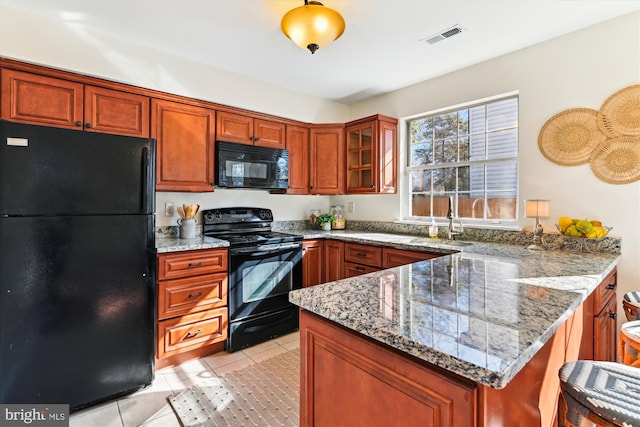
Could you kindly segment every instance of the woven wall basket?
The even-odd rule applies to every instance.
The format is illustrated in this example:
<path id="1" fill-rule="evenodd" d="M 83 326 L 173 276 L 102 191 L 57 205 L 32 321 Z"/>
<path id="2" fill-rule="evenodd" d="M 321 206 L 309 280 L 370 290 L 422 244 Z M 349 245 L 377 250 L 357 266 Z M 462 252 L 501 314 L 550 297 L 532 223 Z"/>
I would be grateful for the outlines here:
<path id="1" fill-rule="evenodd" d="M 613 184 L 626 184 L 640 180 L 640 138 L 634 137 L 625 136 L 609 139 L 597 147 L 592 154 L 590 160 L 590 165 L 593 172 L 598 178 L 605 182 Z"/>
<path id="2" fill-rule="evenodd" d="M 606 140 L 606 136 L 599 128 L 597 122 L 598 111 L 584 107 L 566 110 L 551 117 L 541 128 L 538 138 L 538 146 L 543 155 L 552 162 L 564 166 L 574 166 L 588 163 L 591 155 L 595 148 Z"/>
<path id="3" fill-rule="evenodd" d="M 598 113 L 597 120 L 598 125 L 604 134 L 610 137 L 623 136 L 640 136 L 640 84 L 630 86 L 616 92 L 607 99 L 602 105 Z"/>

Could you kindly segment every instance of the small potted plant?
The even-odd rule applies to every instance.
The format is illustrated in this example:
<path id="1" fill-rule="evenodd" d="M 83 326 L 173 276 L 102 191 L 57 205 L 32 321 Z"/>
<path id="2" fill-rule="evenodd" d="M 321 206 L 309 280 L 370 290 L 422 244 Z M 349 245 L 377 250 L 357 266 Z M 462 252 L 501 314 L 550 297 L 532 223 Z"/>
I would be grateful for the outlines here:
<path id="1" fill-rule="evenodd" d="M 317 224 L 325 231 L 330 231 L 332 222 L 335 221 L 335 217 L 333 214 L 329 213 L 324 213 L 320 215 L 318 215 L 316 220 Z"/>

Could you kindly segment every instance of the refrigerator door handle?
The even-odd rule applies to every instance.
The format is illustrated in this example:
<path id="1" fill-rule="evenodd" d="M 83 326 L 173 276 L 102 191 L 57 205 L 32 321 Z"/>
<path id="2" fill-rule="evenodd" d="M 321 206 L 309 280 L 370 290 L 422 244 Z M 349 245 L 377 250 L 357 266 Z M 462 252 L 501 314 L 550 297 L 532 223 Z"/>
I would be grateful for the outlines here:
<path id="1" fill-rule="evenodd" d="M 143 177 L 142 188 L 142 208 L 144 213 L 148 213 L 153 212 L 154 207 L 152 207 L 153 201 L 153 188 L 150 186 L 153 185 L 153 171 L 151 167 L 150 156 L 150 151 L 148 147 L 144 147 L 142 150 L 142 173 Z"/>

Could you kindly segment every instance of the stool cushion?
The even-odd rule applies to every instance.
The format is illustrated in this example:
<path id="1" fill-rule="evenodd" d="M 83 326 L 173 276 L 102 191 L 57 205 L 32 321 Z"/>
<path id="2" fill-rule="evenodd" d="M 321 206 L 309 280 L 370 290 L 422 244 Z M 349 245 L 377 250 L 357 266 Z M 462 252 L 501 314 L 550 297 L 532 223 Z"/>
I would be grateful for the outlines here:
<path id="1" fill-rule="evenodd" d="M 579 403 L 602 418 L 618 425 L 631 427 L 640 425 L 640 369 L 613 362 L 576 361 L 565 364 L 561 369 L 559 374 L 562 390 Z"/>
<path id="2" fill-rule="evenodd" d="M 628 292 L 623 295 L 623 299 L 630 302 L 637 304 L 635 305 L 640 305 L 640 292 L 638 291 L 631 291 L 633 292 Z"/>

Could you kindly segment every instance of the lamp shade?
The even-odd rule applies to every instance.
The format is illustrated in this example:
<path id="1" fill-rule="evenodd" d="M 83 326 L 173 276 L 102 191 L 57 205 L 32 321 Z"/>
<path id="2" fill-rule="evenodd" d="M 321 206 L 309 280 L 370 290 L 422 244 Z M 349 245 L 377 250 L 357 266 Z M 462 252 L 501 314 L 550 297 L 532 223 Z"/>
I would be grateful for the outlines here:
<path id="1" fill-rule="evenodd" d="M 549 200 L 525 200 L 525 213 L 526 217 L 531 218 L 548 218 L 550 215 L 550 204 Z"/>
<path id="2" fill-rule="evenodd" d="M 321 48 L 325 48 L 342 35 L 345 28 L 345 22 L 342 16 L 334 10 L 323 6 L 322 3 L 315 1 L 305 1 L 305 5 L 292 9 L 283 16 L 281 23 L 281 28 L 285 35 L 301 48 L 310 50 L 312 54 L 317 50 Z"/>

